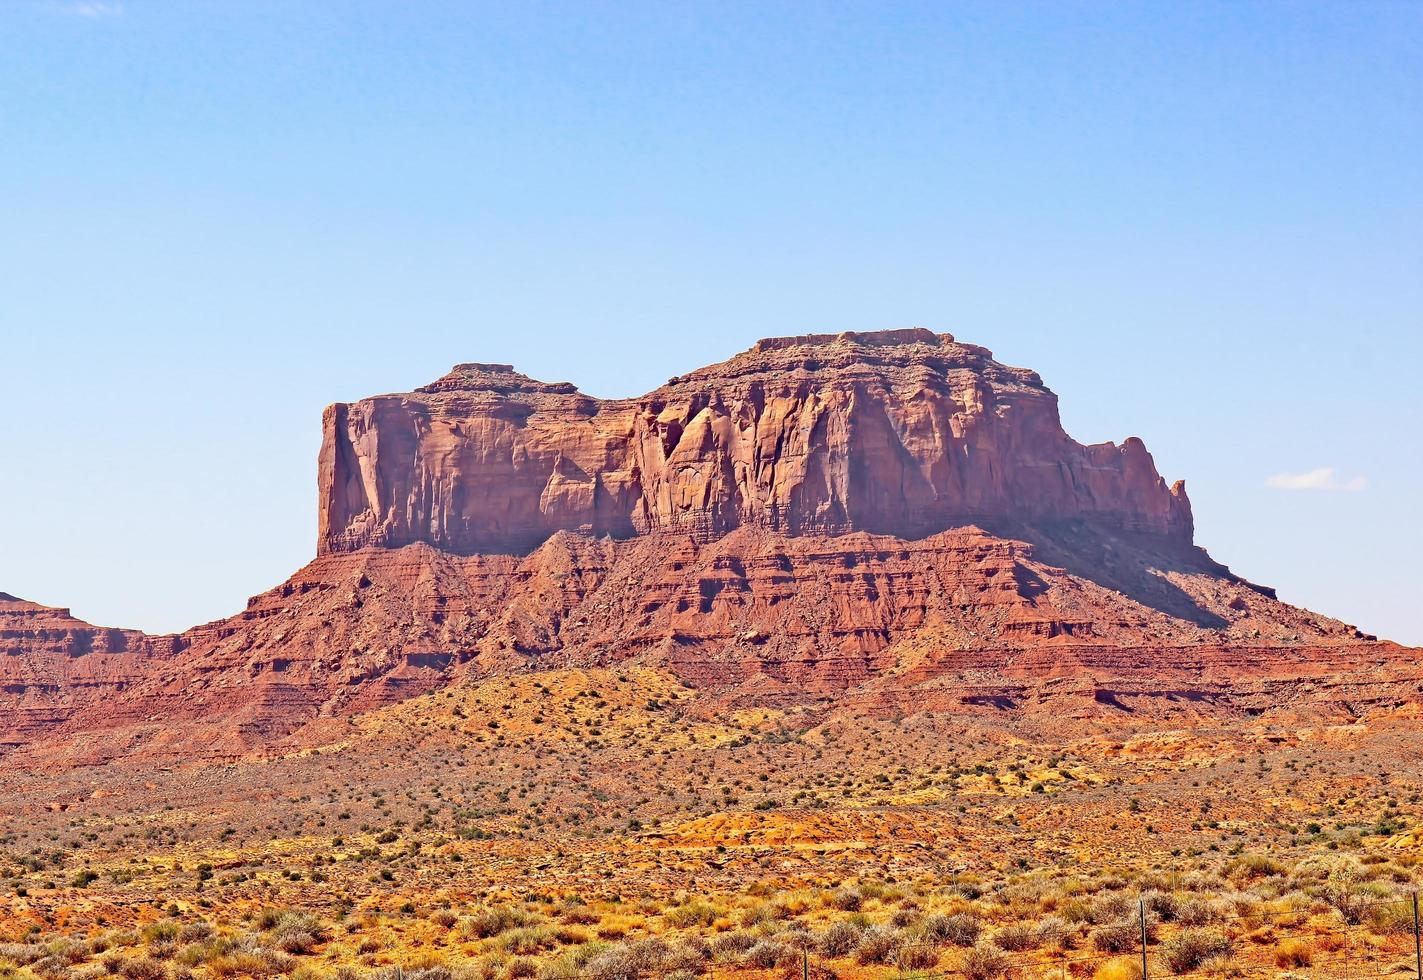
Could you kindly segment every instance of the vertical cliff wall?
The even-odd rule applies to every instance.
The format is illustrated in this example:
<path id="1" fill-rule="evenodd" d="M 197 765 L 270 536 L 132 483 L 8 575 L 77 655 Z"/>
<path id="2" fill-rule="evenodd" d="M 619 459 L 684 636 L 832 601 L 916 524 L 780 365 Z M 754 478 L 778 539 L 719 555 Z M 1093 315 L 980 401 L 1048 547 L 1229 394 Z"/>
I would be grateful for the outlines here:
<path id="1" fill-rule="evenodd" d="M 1062 431 L 1055 396 L 1033 371 L 1001 365 L 983 348 L 919 329 L 770 339 L 727 361 L 685 375 L 640 398 L 599 401 L 571 386 L 534 381 L 506 365 L 466 364 L 416 392 L 375 397 L 327 409 L 319 470 L 320 521 L 318 549 L 321 553 L 423 542 L 457 553 L 525 553 L 560 529 L 624 538 L 659 530 L 680 530 L 706 541 L 748 524 L 791 535 L 865 531 L 915 538 L 968 522 L 1088 520 L 1190 542 L 1193 519 L 1183 485 L 1166 486 L 1141 440 L 1083 446 Z"/>

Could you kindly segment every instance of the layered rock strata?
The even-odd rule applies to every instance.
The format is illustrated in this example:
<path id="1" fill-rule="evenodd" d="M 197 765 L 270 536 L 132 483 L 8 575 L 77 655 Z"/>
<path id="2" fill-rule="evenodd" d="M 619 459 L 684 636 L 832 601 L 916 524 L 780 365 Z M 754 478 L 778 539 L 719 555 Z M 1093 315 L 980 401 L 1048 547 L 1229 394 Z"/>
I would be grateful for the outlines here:
<path id="1" fill-rule="evenodd" d="M 506 365 L 465 364 L 420 390 L 331 406 L 325 413 L 319 467 L 319 554 L 424 542 L 454 553 L 526 553 L 559 530 L 619 538 L 673 530 L 707 542 L 744 525 L 792 536 L 863 531 L 914 539 L 965 523 L 1086 521 L 1190 542 L 1193 518 L 1182 482 L 1168 487 L 1140 439 L 1086 446 L 1071 441 L 1061 427 L 1056 397 L 1033 371 L 1000 365 L 987 350 L 921 329 L 770 339 L 728 361 L 689 373 L 638 399 L 597 400 L 564 383 L 535 382 Z"/>

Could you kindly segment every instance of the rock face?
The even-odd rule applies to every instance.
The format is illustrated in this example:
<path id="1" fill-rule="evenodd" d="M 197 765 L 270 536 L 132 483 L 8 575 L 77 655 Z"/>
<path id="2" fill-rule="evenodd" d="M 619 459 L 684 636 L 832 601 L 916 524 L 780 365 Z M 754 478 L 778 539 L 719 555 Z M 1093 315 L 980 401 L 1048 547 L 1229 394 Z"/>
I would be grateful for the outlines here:
<path id="1" fill-rule="evenodd" d="M 1193 517 L 1182 483 L 1167 487 L 1140 439 L 1083 447 L 1062 430 L 1055 396 L 1034 372 L 997 363 L 989 351 L 920 329 L 767 339 L 729 361 L 690 373 L 641 398 L 599 401 L 566 384 L 536 382 L 503 365 L 465 364 L 420 391 L 331 406 L 324 415 L 319 471 L 319 554 L 424 542 L 453 553 L 526 553 L 559 530 L 619 538 L 675 530 L 704 543 L 745 525 L 791 536 L 868 532 L 915 539 L 966 523 L 1087 521 L 1190 543 Z"/>

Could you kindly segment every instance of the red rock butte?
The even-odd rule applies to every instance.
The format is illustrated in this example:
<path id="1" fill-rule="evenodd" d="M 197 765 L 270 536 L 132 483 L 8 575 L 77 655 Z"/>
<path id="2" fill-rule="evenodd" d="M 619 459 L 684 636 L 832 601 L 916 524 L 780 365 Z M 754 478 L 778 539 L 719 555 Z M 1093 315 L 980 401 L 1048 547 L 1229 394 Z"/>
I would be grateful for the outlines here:
<path id="1" fill-rule="evenodd" d="M 745 525 L 791 536 L 862 531 L 913 539 L 969 523 L 1086 521 L 1191 542 L 1193 518 L 1182 482 L 1168 487 L 1140 439 L 1084 447 L 1062 431 L 1056 397 L 1033 371 L 1000 365 L 988 350 L 922 329 L 772 338 L 727 361 L 689 373 L 640 398 L 599 401 L 568 384 L 536 382 L 505 365 L 464 364 L 420 390 L 331 406 L 324 415 L 319 472 L 319 554 L 424 542 L 453 553 L 527 553 L 559 530 L 619 538 L 664 531 L 683 532 L 704 543 Z"/>

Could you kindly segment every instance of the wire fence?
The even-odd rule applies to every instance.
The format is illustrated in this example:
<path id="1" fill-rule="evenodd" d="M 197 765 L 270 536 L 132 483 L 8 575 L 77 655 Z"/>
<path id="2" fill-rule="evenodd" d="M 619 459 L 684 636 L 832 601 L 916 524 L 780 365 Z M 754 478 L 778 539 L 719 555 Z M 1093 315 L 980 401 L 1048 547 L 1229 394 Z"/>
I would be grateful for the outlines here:
<path id="1" fill-rule="evenodd" d="M 695 961 L 670 962 L 665 955 L 642 960 L 628 948 L 624 957 L 597 958 L 570 969 L 540 970 L 529 960 L 526 972 L 508 969 L 509 980 L 746 980 L 771 976 L 777 980 L 824 980 L 892 976 L 900 980 L 1038 980 L 1103 977 L 1115 980 L 1161 977 L 1259 977 L 1282 976 L 1330 978 L 1390 977 L 1423 980 L 1423 930 L 1420 926 L 1420 898 L 1417 892 L 1385 899 L 1365 900 L 1345 891 L 1293 907 L 1244 911 L 1183 922 L 1155 912 L 1157 895 L 1140 896 L 1127 914 L 1126 901 L 1101 921 L 1069 923 L 1057 918 L 1049 929 L 1021 924 L 915 942 L 877 927 L 855 927 L 855 942 L 838 947 L 831 956 L 823 943 L 830 934 L 791 930 L 756 937 L 757 944 L 723 961 L 705 944 Z M 444 968 L 408 969 L 396 966 L 370 974 L 370 980 L 457 980 L 457 974 Z M 115 967 L 116 980 L 156 980 Z M 74 980 L 68 969 L 54 975 L 38 971 L 47 980 Z M 339 980 L 358 977 L 354 971 L 342 971 Z"/>
<path id="2" fill-rule="evenodd" d="M 1113 977 L 1275 976 L 1284 973 L 1314 977 L 1384 977 L 1423 979 L 1423 931 L 1420 927 L 1420 899 L 1416 892 L 1402 898 L 1349 903 L 1346 911 L 1331 909 L 1320 922 L 1320 912 L 1306 907 L 1214 916 L 1206 926 L 1176 926 L 1170 934 L 1161 937 L 1144 900 L 1138 900 L 1136 923 L 1138 935 L 1135 948 L 1087 951 L 1065 948 L 1012 952 L 974 947 L 974 951 L 957 953 L 957 958 L 972 960 L 962 965 L 896 970 L 902 980 L 932 980 L 956 977 L 978 980 L 1091 976 L 1099 967 L 1113 960 L 1121 966 Z M 806 980 L 837 974 L 836 965 L 807 949 L 801 952 L 801 972 Z M 956 955 L 941 944 L 911 943 L 898 945 L 891 967 L 911 948 L 939 960 L 952 961 Z M 1084 938 L 1088 945 L 1106 928 L 1121 928 L 1122 922 L 1100 925 Z M 1242 923 L 1256 926 L 1242 933 L 1230 927 Z"/>
<path id="3" fill-rule="evenodd" d="M 1423 934 L 1420 930 L 1419 897 L 1415 892 L 1402 898 L 1350 903 L 1346 909 L 1295 908 L 1217 916 L 1201 927 L 1152 922 L 1146 900 L 1139 900 L 1134 917 L 1138 937 L 1131 948 L 1089 949 L 1103 929 L 1121 929 L 1125 921 L 1100 924 L 1083 935 L 1061 936 L 1053 946 L 1012 952 L 994 946 L 992 936 L 967 948 L 945 943 L 896 943 L 868 962 L 854 956 L 828 957 L 818 951 L 810 934 L 798 934 L 803 942 L 771 963 L 707 963 L 700 972 L 708 979 L 744 977 L 750 972 L 772 974 L 784 980 L 827 980 L 848 975 L 859 977 L 882 972 L 903 980 L 1041 980 L 1091 977 L 1110 962 L 1112 980 L 1160 977 L 1259 977 L 1289 975 L 1299 977 L 1340 978 L 1389 977 L 1423 979 Z M 596 968 L 584 972 L 559 974 L 558 980 L 639 980 L 668 977 L 688 970 Z"/>

